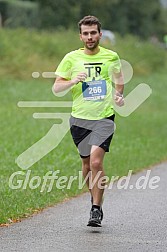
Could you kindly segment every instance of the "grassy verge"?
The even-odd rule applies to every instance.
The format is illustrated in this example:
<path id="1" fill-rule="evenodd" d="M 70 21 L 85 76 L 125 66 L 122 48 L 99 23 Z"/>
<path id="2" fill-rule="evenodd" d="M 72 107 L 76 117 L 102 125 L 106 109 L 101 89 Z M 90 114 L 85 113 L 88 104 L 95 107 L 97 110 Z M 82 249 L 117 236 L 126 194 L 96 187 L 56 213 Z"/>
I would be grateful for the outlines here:
<path id="1" fill-rule="evenodd" d="M 28 216 L 35 211 L 54 204 L 68 197 L 74 196 L 86 190 L 86 188 L 78 189 L 78 180 L 74 181 L 70 189 L 66 188 L 58 189 L 55 182 L 51 191 L 47 193 L 49 182 L 46 186 L 44 191 L 40 192 L 42 184 L 42 179 L 46 172 L 59 170 L 58 176 L 77 176 L 82 167 L 75 147 L 68 132 L 59 146 L 30 168 L 30 176 L 26 185 L 25 183 L 27 171 L 22 171 L 15 162 L 16 157 L 46 134 L 54 123 L 52 119 L 46 120 L 36 120 L 31 116 L 35 112 L 70 112 L 70 109 L 61 110 L 57 108 L 17 108 L 17 102 L 23 100 L 50 101 L 61 100 L 61 98 L 56 98 L 51 91 L 53 80 L 33 79 L 30 78 L 32 71 L 46 71 L 45 67 L 51 71 L 53 71 L 56 65 L 65 52 L 71 50 L 75 45 L 70 42 L 70 33 L 66 33 L 66 44 L 63 40 L 65 34 L 53 34 L 53 35 L 33 33 L 29 40 L 24 38 L 28 38 L 27 32 L 23 31 L 1 31 L 3 34 L 3 51 L 1 47 L 0 53 L 3 60 L 0 64 L 1 66 L 1 91 L 0 95 L 1 105 L 0 111 L 1 123 L 0 140 L 1 138 L 0 153 L 0 223 L 8 223 L 19 218 Z M 149 64 L 151 57 L 143 64 L 149 70 L 141 72 L 141 55 L 138 65 L 136 59 L 136 73 L 131 81 L 126 86 L 126 91 L 127 95 L 135 86 L 142 82 L 149 84 L 153 92 L 151 96 L 132 114 L 126 118 L 121 117 L 117 114 L 116 121 L 117 129 L 112 144 L 110 153 L 106 154 L 105 165 L 106 174 L 110 177 L 113 175 L 118 176 L 126 175 L 130 169 L 135 172 L 166 159 L 167 157 L 166 153 L 167 145 L 166 137 L 167 127 L 165 123 L 167 119 L 165 86 L 166 80 L 166 74 L 164 62 L 166 57 L 165 52 L 158 48 L 155 53 L 157 60 L 156 62 L 153 56 L 154 64 Z M 12 174 L 17 171 L 21 171 L 13 181 L 16 186 L 20 180 L 20 188 L 14 190 L 9 187 L 9 179 Z M 41 177 L 41 184 L 35 189 L 30 189 L 30 181 L 35 176 Z M 126 58 L 131 57 L 132 65 L 135 59 L 134 55 L 129 55 L 130 49 L 133 43 L 127 41 L 126 44 L 127 55 L 122 53 L 122 58 Z M 162 63 L 157 72 L 152 69 L 159 61 L 159 53 L 162 58 Z M 116 50 L 123 52 L 123 47 L 118 42 Z M 17 56 L 11 46 L 12 42 L 17 49 Z M 147 51 L 149 47 L 147 43 L 145 53 L 145 58 L 147 58 Z M 62 100 L 69 99 L 69 95 Z M 30 64 L 27 60 L 29 54 Z M 12 41 L 8 38 L 13 36 Z M 145 48 L 141 43 L 142 50 Z M 62 41 L 62 48 L 59 42 Z M 34 185 L 38 182 L 34 180 Z M 22 37 L 18 37 L 20 33 Z M 10 49 L 7 54 L 8 47 Z"/>

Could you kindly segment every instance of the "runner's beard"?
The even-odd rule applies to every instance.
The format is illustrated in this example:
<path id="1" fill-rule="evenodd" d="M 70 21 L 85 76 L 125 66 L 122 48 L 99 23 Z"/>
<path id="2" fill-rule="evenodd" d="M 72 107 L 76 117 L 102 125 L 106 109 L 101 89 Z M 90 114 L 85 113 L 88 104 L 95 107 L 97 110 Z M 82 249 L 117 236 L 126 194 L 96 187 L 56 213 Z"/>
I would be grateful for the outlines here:
<path id="1" fill-rule="evenodd" d="M 88 43 L 85 43 L 85 47 L 89 50 L 94 51 L 92 50 L 96 49 L 99 44 L 99 40 L 95 42 L 92 41 L 93 42 L 90 46 Z M 91 42 L 91 41 L 90 41 L 90 42 Z"/>

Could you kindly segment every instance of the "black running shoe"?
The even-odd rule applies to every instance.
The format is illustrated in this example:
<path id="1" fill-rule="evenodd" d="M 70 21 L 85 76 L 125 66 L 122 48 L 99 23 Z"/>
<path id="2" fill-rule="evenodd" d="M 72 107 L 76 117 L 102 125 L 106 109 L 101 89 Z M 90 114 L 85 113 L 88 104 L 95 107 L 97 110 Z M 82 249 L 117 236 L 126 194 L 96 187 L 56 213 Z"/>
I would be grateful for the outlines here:
<path id="1" fill-rule="evenodd" d="M 96 227 L 101 227 L 101 211 L 96 208 L 92 208 L 94 209 L 91 209 L 90 214 L 90 218 L 88 223 L 87 226 Z"/>
<path id="2" fill-rule="evenodd" d="M 101 214 L 101 222 L 103 219 L 103 215 L 102 204 L 100 208 Z M 93 206 L 93 197 L 91 197 L 91 203 Z M 103 204 L 103 200 L 102 198 L 102 202 Z"/>

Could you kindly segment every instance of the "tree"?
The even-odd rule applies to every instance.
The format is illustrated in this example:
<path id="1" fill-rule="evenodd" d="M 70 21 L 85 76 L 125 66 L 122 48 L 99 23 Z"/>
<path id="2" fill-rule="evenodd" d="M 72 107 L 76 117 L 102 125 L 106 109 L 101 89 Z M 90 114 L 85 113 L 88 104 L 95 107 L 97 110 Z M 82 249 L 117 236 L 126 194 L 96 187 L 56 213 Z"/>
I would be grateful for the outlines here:
<path id="1" fill-rule="evenodd" d="M 157 33 L 156 27 L 157 23 L 162 23 L 162 21 L 160 17 L 161 15 L 162 8 L 160 4 L 161 3 L 156 0 L 152 0 L 148 1 L 143 0 L 137 1 L 139 0 L 120 0 L 118 5 L 118 9 L 120 9 L 122 5 L 123 9 L 124 7 L 124 11 L 126 18 L 127 32 L 137 35 L 141 37 L 145 38 L 153 34 Z M 122 27 L 118 27 L 121 32 L 121 29 L 123 34 L 125 32 L 120 28 Z"/>
<path id="2" fill-rule="evenodd" d="M 73 26 L 75 20 L 74 15 L 75 10 L 76 2 L 75 0 L 58 0 L 54 1 L 50 0 L 44 1 L 46 0 L 38 0 L 40 9 L 40 13 L 41 21 L 42 28 L 51 28 L 62 27 L 67 28 Z"/>
<path id="3" fill-rule="evenodd" d="M 146 38 L 154 34 L 158 35 L 162 34 L 166 23 L 165 20 L 166 20 L 162 6 L 160 2 L 156 0 L 152 0 L 148 1 L 144 0 L 106 0 L 103 2 L 100 0 L 92 0 L 88 1 L 82 0 L 80 2 L 80 18 L 86 15 L 90 14 L 97 15 L 101 21 L 103 28 L 118 32 L 123 35 L 127 33 L 131 33 L 132 34 L 137 35 L 143 38 Z"/>
<path id="4" fill-rule="evenodd" d="M 60 27 L 68 28 L 73 27 L 77 28 L 77 22 L 86 15 L 93 15 L 98 16 L 100 20 L 104 29 L 108 29 L 119 33 L 123 35 L 129 33 L 145 38 L 155 35 L 160 37 L 166 32 L 167 22 L 166 15 L 167 17 L 167 10 L 162 7 L 160 0 L 148 0 L 150 1 L 142 0 L 107 0 L 103 1 L 99 0 L 91 0 L 87 1 L 83 0 L 78 1 L 74 0 L 30 0 L 38 3 L 39 7 L 41 28 L 46 29 L 52 28 L 53 29 Z"/>

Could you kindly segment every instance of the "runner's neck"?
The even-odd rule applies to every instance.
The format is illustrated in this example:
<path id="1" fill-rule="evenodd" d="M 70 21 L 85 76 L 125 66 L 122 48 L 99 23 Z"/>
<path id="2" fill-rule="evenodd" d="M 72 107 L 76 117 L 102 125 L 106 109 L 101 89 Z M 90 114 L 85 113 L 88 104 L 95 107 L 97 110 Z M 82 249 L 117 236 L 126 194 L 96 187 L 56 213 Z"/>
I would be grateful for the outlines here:
<path id="1" fill-rule="evenodd" d="M 94 55 L 98 53 L 99 53 L 100 49 L 101 48 L 97 47 L 93 50 L 90 50 L 86 48 L 84 48 L 84 53 L 88 55 Z"/>

